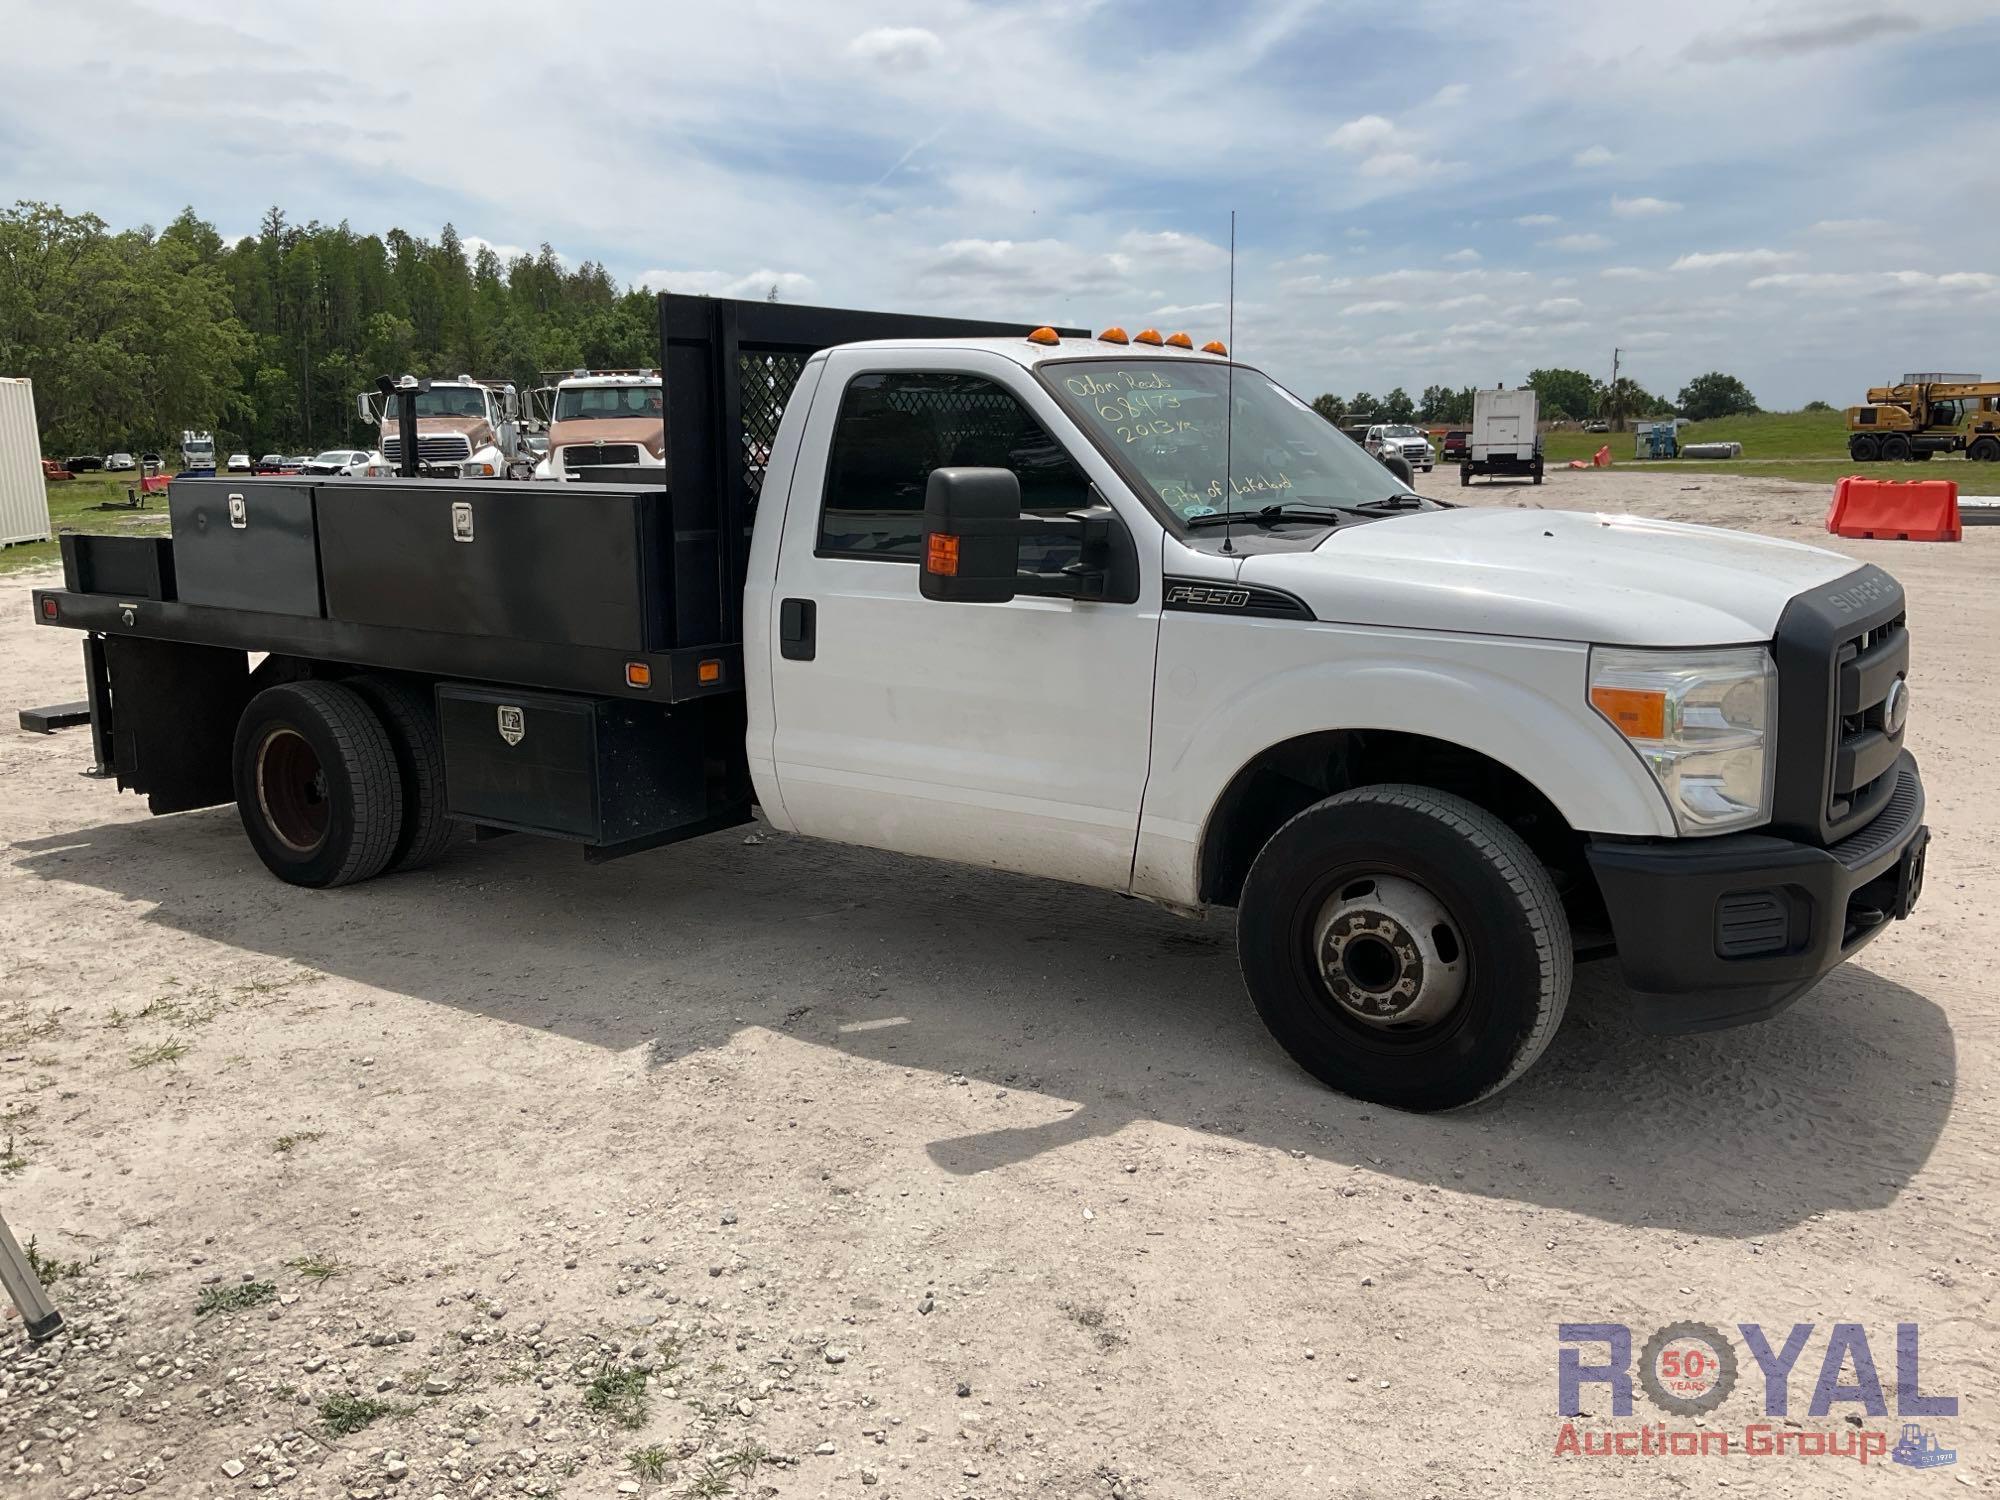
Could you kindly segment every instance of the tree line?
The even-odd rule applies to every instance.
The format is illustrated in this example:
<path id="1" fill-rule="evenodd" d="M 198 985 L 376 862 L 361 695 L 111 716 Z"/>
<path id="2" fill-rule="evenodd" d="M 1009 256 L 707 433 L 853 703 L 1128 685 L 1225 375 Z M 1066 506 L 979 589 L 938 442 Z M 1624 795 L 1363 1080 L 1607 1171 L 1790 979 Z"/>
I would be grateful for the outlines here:
<path id="1" fill-rule="evenodd" d="M 1537 392 L 1540 415 L 1546 419 L 1580 421 L 1602 418 L 1617 426 L 1632 418 L 1681 416 L 1698 421 L 1758 411 L 1754 396 L 1739 378 L 1714 371 L 1692 379 L 1673 401 L 1650 393 L 1628 376 L 1611 383 L 1603 382 L 1583 371 L 1557 368 L 1531 370 L 1525 385 Z M 1464 424 L 1472 419 L 1474 388 L 1430 385 L 1414 400 L 1400 385 L 1379 397 L 1363 390 L 1350 399 L 1329 392 L 1312 401 L 1314 409 L 1335 424 L 1361 422 Z"/>
<path id="2" fill-rule="evenodd" d="M 448 223 L 434 242 L 396 229 L 382 236 L 358 234 L 346 224 L 292 223 L 279 207 L 265 214 L 257 232 L 230 243 L 189 208 L 165 228 L 113 232 L 94 214 L 70 214 L 53 205 L 23 202 L 0 214 L 0 373 L 32 378 L 45 450 L 52 454 L 169 447 L 185 428 L 212 431 L 223 450 L 306 452 L 364 438 L 353 397 L 381 375 L 467 373 L 532 385 L 541 371 L 652 366 L 659 360 L 653 295 L 620 287 L 600 263 L 566 267 L 549 246 L 505 261 L 487 244 L 469 249 Z"/>
<path id="3" fill-rule="evenodd" d="M 98 216 L 22 201 L 0 215 L 0 373 L 33 379 L 45 450 L 53 454 L 170 447 L 184 427 L 212 431 L 224 450 L 307 452 L 363 439 L 353 395 L 383 375 L 468 373 L 530 386 L 544 370 L 649 367 L 658 359 L 654 297 L 619 285 L 601 263 L 565 267 L 549 246 L 505 260 L 488 244 L 469 248 L 449 223 L 433 242 L 396 228 L 380 236 L 313 221 L 297 225 L 274 206 L 254 233 L 230 242 L 189 207 L 159 232 L 148 226 L 113 233 Z M 1577 369 L 1537 369 L 1528 375 L 1545 417 L 1575 420 L 1681 414 L 1698 420 L 1757 409 L 1744 383 L 1719 371 L 1698 376 L 1671 403 L 1623 377 L 1612 387 Z M 1403 389 L 1317 397 L 1312 406 L 1330 420 L 1463 423 L 1471 419 L 1473 388 L 1432 384 L 1414 399 Z"/>

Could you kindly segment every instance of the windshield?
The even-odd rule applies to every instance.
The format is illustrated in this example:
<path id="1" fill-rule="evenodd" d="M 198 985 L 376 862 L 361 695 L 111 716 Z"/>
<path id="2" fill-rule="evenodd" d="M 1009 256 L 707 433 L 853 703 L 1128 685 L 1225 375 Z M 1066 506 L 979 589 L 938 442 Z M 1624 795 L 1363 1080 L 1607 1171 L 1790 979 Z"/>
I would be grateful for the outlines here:
<path id="1" fill-rule="evenodd" d="M 212 455 L 214 451 L 213 441 L 192 441 L 182 444 L 184 453 L 191 455 Z"/>
<path id="2" fill-rule="evenodd" d="M 1254 369 L 1179 360 L 1091 361 L 1043 365 L 1040 376 L 1080 425 L 1180 518 L 1190 519 L 1226 511 L 1252 513 L 1274 505 L 1303 507 L 1369 504 L 1408 491 L 1375 460 L 1296 397 Z M 1224 422 L 1233 369 L 1233 422 Z"/>
<path id="3" fill-rule="evenodd" d="M 350 450 L 329 450 L 319 454 L 311 461 L 316 464 L 338 465 L 345 465 L 354 461 L 357 456 Z"/>
<path id="4" fill-rule="evenodd" d="M 1417 437 L 1421 435 L 1416 428 L 1405 425 L 1394 425 L 1384 429 L 1386 436 L 1398 438 L 1406 438 Z"/>
<path id="5" fill-rule="evenodd" d="M 436 385 L 426 392 L 419 393 L 414 402 L 417 417 L 444 417 L 483 418 L 487 415 L 486 392 L 481 386 Z M 393 402 L 390 409 L 394 421 Z"/>
<path id="6" fill-rule="evenodd" d="M 553 417 L 555 421 L 587 419 L 645 417 L 660 418 L 663 411 L 661 385 L 622 385 L 558 389 Z"/>

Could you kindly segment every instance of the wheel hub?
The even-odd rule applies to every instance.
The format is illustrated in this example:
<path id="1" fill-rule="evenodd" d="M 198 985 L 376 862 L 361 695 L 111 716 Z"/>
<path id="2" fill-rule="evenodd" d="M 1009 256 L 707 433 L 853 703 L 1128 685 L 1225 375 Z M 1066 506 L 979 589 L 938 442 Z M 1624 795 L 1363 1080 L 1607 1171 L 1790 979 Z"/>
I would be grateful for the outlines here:
<path id="1" fill-rule="evenodd" d="M 1465 950 L 1450 915 L 1438 899 L 1416 883 L 1400 877 L 1368 876 L 1348 881 L 1324 904 L 1314 928 L 1314 957 L 1321 980 L 1331 998 L 1350 1016 L 1372 1026 L 1397 1027 L 1430 1024 L 1449 1014 L 1463 996 L 1466 980 Z"/>

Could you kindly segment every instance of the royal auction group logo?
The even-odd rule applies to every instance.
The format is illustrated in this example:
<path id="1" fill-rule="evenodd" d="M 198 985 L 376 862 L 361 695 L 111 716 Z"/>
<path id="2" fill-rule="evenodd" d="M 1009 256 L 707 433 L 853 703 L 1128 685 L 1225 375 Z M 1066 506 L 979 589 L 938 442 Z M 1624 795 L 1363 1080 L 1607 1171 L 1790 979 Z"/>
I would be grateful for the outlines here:
<path id="1" fill-rule="evenodd" d="M 1557 1457 L 1722 1457 L 1844 1459 L 1865 1465 L 1883 1460 L 1920 1469 L 1954 1464 L 1957 1450 L 1943 1446 L 1924 1421 L 1957 1417 L 1958 1397 L 1924 1393 L 1920 1376 L 1919 1326 L 1900 1322 L 1894 1328 L 1894 1380 L 1885 1384 L 1865 1325 L 1835 1322 L 1817 1346 L 1818 1359 L 1802 1419 L 1793 1417 L 1793 1379 L 1811 1374 L 1817 1324 L 1794 1324 L 1781 1336 L 1757 1323 L 1734 1324 L 1735 1336 L 1710 1323 L 1681 1321 L 1663 1325 L 1641 1341 L 1622 1323 L 1566 1323 L 1558 1325 L 1558 1410 L 1563 1419 L 1554 1447 Z M 1639 1391 L 1659 1412 L 1694 1425 L 1655 1420 L 1636 1427 L 1578 1427 L 1576 1417 L 1602 1416 L 1601 1400 L 1608 1395 L 1611 1418 L 1631 1418 Z M 1752 1391 L 1763 1418 L 1733 1426 L 1707 1421 L 1745 1380 L 1762 1387 Z M 1869 1425 L 1888 1422 L 1893 1404 L 1897 1428 Z M 1595 1396 L 1601 1408 L 1593 1412 L 1585 1393 Z"/>

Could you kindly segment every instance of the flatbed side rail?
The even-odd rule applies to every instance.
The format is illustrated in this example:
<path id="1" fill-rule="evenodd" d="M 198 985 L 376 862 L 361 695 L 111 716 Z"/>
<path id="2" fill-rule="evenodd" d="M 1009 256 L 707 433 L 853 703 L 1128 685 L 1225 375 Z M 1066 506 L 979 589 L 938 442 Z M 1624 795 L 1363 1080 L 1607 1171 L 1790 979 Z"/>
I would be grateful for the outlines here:
<path id="1" fill-rule="evenodd" d="M 650 702 L 679 702 L 743 691 L 741 645 L 727 645 L 638 653 L 599 647 L 417 630 L 60 589 L 33 590 L 33 609 L 38 623 L 90 632 L 277 654 L 454 679 L 515 685 Z M 633 677 L 649 678 L 647 686 L 633 686 Z"/>

